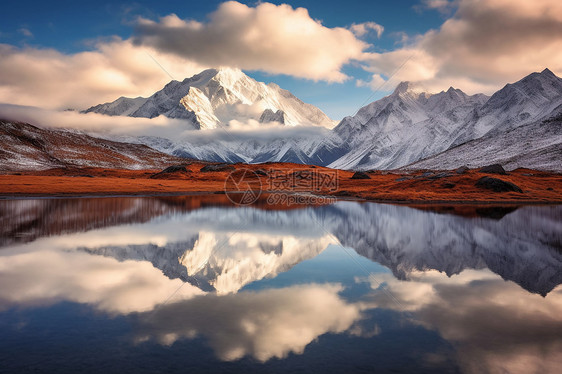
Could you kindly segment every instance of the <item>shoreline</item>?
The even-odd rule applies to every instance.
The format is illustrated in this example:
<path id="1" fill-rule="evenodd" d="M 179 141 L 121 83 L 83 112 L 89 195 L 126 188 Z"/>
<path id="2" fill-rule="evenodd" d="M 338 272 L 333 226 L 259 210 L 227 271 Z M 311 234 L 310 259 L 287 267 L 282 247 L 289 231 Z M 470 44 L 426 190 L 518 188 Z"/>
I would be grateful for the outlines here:
<path id="1" fill-rule="evenodd" d="M 562 204 L 562 174 L 526 169 L 518 169 L 501 175 L 484 173 L 474 169 L 459 173 L 452 171 L 368 171 L 364 179 L 353 179 L 354 172 L 305 165 L 284 163 L 216 165 L 218 169 L 204 172 L 200 169 L 210 164 L 198 162 L 187 162 L 181 171 L 164 173 L 160 170 L 128 170 L 93 168 L 66 168 L 37 171 L 5 172 L 0 175 L 0 199 L 76 198 L 109 197 L 154 197 L 199 195 L 227 197 L 235 189 L 226 182 L 233 172 L 250 171 L 248 191 L 261 191 L 261 195 L 275 193 L 329 199 L 408 205 L 544 205 Z M 499 192 L 477 186 L 477 182 L 485 176 L 513 184 L 520 188 L 522 192 L 510 191 Z M 333 185 L 321 185 L 328 178 Z M 287 177 L 293 178 L 287 183 Z"/>
<path id="2" fill-rule="evenodd" d="M 426 206 L 436 205 L 461 206 L 494 206 L 507 205 L 512 206 L 533 205 L 537 206 L 542 205 L 562 205 L 562 201 L 526 200 L 388 200 L 368 199 L 350 196 L 341 197 L 330 195 L 322 195 L 306 194 L 319 198 L 332 198 L 339 201 L 367 202 L 371 203 L 416 206 L 414 205 Z M 55 194 L 0 194 L 0 201 L 15 200 L 58 199 L 120 198 L 183 197 L 191 197 L 221 195 L 227 195 L 222 191 L 178 191 L 176 192 L 150 193 L 122 193 L 118 194 L 108 193 L 97 193 L 85 194 L 81 193 Z M 305 195 L 303 194 L 280 191 L 278 192 L 265 192 L 264 195 L 270 194 Z M 308 205 L 296 203 L 292 205 Z M 232 190 L 228 193 L 235 193 Z"/>

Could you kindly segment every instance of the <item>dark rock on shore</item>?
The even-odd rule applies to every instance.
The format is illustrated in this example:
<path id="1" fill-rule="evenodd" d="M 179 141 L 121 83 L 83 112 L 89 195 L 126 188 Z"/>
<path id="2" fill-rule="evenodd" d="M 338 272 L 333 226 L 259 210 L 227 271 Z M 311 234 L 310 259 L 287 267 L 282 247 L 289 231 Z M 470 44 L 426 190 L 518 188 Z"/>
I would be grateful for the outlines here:
<path id="1" fill-rule="evenodd" d="M 367 173 L 358 171 L 359 172 L 355 172 L 351 179 L 371 179 L 371 178 Z"/>
<path id="2" fill-rule="evenodd" d="M 494 164 L 483 167 L 478 171 L 482 173 L 497 174 L 502 175 L 506 175 L 507 173 L 503 167 L 499 164 Z"/>
<path id="3" fill-rule="evenodd" d="M 523 191 L 516 185 L 510 182 L 504 181 L 500 179 L 489 177 L 482 177 L 476 182 L 476 186 L 492 190 L 496 192 L 508 192 L 512 191 L 522 193 Z"/>
<path id="4" fill-rule="evenodd" d="M 234 171 L 235 169 L 236 168 L 231 165 L 227 164 L 210 164 L 212 165 L 207 165 L 200 169 L 201 172 L 223 172 Z"/>

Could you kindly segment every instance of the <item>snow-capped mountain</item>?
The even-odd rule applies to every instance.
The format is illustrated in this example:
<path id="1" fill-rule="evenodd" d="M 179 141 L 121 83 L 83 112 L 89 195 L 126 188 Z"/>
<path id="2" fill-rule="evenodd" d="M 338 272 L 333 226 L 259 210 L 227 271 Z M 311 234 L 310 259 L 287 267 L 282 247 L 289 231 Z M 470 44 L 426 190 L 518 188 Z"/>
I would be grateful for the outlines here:
<path id="1" fill-rule="evenodd" d="M 93 106 L 85 111 L 115 116 L 116 115 L 152 118 L 162 115 L 171 118 L 187 119 L 196 129 L 213 129 L 219 126 L 228 126 L 232 120 L 242 124 L 249 121 L 266 122 L 278 122 L 288 126 L 303 125 L 321 126 L 331 128 L 335 124 L 321 110 L 312 105 L 304 103 L 289 92 L 272 83 L 267 84 L 255 81 L 238 69 L 222 68 L 206 70 L 181 82 L 174 80 L 148 98 L 129 98 L 121 97 L 113 102 Z"/>
<path id="2" fill-rule="evenodd" d="M 172 140 L 155 137 L 129 137 L 121 140 L 147 145 L 162 152 L 181 157 L 221 162 L 238 162 L 259 163 L 271 161 L 290 162 L 359 170 L 401 168 L 426 159 L 434 160 L 417 164 L 412 167 L 453 168 L 469 163 L 472 159 L 474 165 L 488 164 L 494 160 L 507 164 L 507 168 L 532 167 L 560 171 L 560 137 L 556 121 L 545 127 L 542 122 L 562 112 L 562 80 L 547 69 L 539 73 L 533 73 L 517 82 L 507 85 L 490 97 L 482 94 L 470 95 L 452 87 L 445 91 L 433 94 L 410 82 L 401 82 L 393 93 L 360 109 L 356 115 L 344 118 L 333 130 L 326 129 L 331 123 L 324 114 L 314 107 L 303 103 L 288 92 L 272 84 L 267 85 L 254 81 L 239 70 L 221 69 L 205 71 L 182 82 L 172 81 L 166 87 L 149 98 L 124 99 L 94 107 L 88 110 L 106 114 L 151 117 L 162 115 L 187 119 L 197 128 L 213 128 L 231 121 L 277 122 L 287 125 L 316 125 L 318 131 L 282 132 L 277 136 L 272 133 L 265 137 L 250 134 L 207 137 L 202 139 L 193 133 L 188 137 Z M 443 153 L 451 148 L 455 152 Z"/>
<path id="3" fill-rule="evenodd" d="M 400 83 L 392 94 L 360 109 L 355 116 L 346 118 L 333 130 L 348 143 L 349 152 L 329 164 L 330 167 L 346 169 L 387 169 L 398 168 L 437 154 L 450 148 L 487 135 L 491 137 L 511 136 L 505 132 L 535 122 L 539 122 L 555 115 L 562 109 L 562 79 L 558 78 L 550 70 L 546 69 L 540 73 L 533 73 L 517 82 L 507 85 L 489 98 L 481 94 L 469 96 L 457 89 L 451 87 L 448 91 L 435 94 L 423 93 L 419 87 L 406 82 Z M 518 156 L 518 143 L 526 140 L 520 137 L 507 158 Z M 542 129 L 546 131 L 546 127 L 537 126 L 535 135 L 540 138 Z M 531 145 L 527 152 L 534 152 L 538 150 Z M 480 153 L 487 151 L 482 147 Z M 532 162 L 535 166 L 541 162 Z M 436 168 L 444 167 L 432 164 Z M 464 160 L 460 164 L 468 162 Z"/>
<path id="4" fill-rule="evenodd" d="M 450 162 L 445 162 L 446 156 L 439 157 L 437 162 L 421 163 L 415 167 L 454 168 L 473 160 L 478 165 L 487 164 L 496 159 L 507 163 L 507 168 L 532 167 L 561 171 L 559 149 L 561 143 L 555 123 L 548 126 L 541 125 L 542 121 L 551 117 L 562 111 L 562 80 L 547 69 L 540 73 L 534 73 L 513 84 L 509 84 L 490 97 L 482 94 L 470 95 L 452 87 L 437 94 L 426 93 L 420 86 L 407 82 L 400 83 L 392 94 L 361 108 L 354 117 L 345 117 L 332 131 L 321 131 L 311 134 L 295 134 L 255 138 L 250 137 L 219 139 L 204 142 L 196 141 L 192 138 L 174 142 L 164 139 L 147 137 L 127 140 L 145 144 L 161 151 L 178 156 L 222 162 L 243 162 L 256 163 L 277 161 L 319 165 L 342 169 L 391 169 L 403 167 L 424 159 L 439 155 L 462 144 L 465 150 L 470 149 L 470 153 L 450 158 Z M 280 119 L 281 113 L 266 109 L 261 116 L 262 121 Z M 501 152 L 490 144 L 504 144 Z M 480 161 L 476 162 L 472 155 L 477 155 Z"/>
<path id="5" fill-rule="evenodd" d="M 474 168 L 496 163 L 501 164 L 507 171 L 523 167 L 542 170 L 560 171 L 562 154 L 562 116 L 558 116 L 551 119 L 536 122 L 495 134 L 489 134 L 481 138 L 470 141 L 404 167 L 406 169 L 452 169 L 462 165 Z"/>

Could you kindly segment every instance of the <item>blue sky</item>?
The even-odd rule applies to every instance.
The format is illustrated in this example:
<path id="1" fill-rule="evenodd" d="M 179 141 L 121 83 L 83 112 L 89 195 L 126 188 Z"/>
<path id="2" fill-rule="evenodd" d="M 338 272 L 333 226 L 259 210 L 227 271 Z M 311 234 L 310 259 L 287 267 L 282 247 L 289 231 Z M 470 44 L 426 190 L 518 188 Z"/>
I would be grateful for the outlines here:
<path id="1" fill-rule="evenodd" d="M 132 24 L 137 16 L 154 19 L 173 13 L 184 19 L 206 20 L 208 14 L 215 10 L 221 1 L 141 1 L 131 2 L 24 1 L 5 3 L 0 14 L 0 42 L 21 47 L 52 48 L 65 53 L 74 53 L 91 49 L 93 41 L 117 35 L 125 39 L 131 36 L 133 29 Z M 384 26 L 385 30 L 380 39 L 374 35 L 366 38 L 374 51 L 386 51 L 394 49 L 399 42 L 399 33 L 420 34 L 437 27 L 443 22 L 444 17 L 437 11 L 428 9 L 421 11 L 415 8 L 417 1 L 370 1 L 350 0 L 346 1 L 324 0 L 320 1 L 307 0 L 303 1 L 271 1 L 276 4 L 287 3 L 295 7 L 306 7 L 312 18 L 319 20 L 327 27 L 345 27 L 352 24 L 372 21 Z M 269 74 L 257 71 L 245 71 L 254 78 L 266 82 L 272 81 L 289 90 L 303 100 L 318 106 L 330 116 L 337 119 L 353 113 L 364 100 L 382 97 L 391 87 L 374 95 L 370 87 L 357 87 L 354 78 L 342 83 L 330 83 L 282 75 Z M 369 75 L 362 69 L 349 65 L 342 69 L 350 77 L 367 80 Z M 256 1 L 240 1 L 250 6 L 255 5 Z M 29 31 L 32 35 L 25 35 Z"/>
<path id="2" fill-rule="evenodd" d="M 169 78 L 146 57 L 148 48 L 161 64 L 178 80 L 192 75 L 199 69 L 232 64 L 259 81 L 274 82 L 287 89 L 303 100 L 318 106 L 335 120 L 353 114 L 360 106 L 384 96 L 401 80 L 416 81 L 429 91 L 437 92 L 453 86 L 471 94 L 479 92 L 490 94 L 507 83 L 548 67 L 556 74 L 562 74 L 562 3 L 556 0 L 413 0 L 388 1 L 334 0 L 272 1 L 268 3 L 242 0 L 230 7 L 219 1 L 138 1 L 131 2 L 22 1 L 5 2 L 0 13 L 0 102 L 21 105 L 42 105 L 49 108 L 82 108 L 122 96 L 146 96 L 163 86 Z M 265 30 L 269 21 L 282 29 L 297 21 L 304 30 L 312 28 L 313 32 L 300 40 L 293 30 L 286 30 L 288 45 L 283 45 L 284 31 Z M 236 37 L 245 38 L 247 19 L 257 28 L 258 42 L 256 48 L 249 42 L 233 40 L 230 34 L 215 35 L 226 27 Z M 351 25 L 374 23 L 385 28 L 379 36 L 376 32 L 358 33 Z M 218 49 L 227 48 L 233 59 L 215 53 Z M 272 50 L 264 38 L 271 38 L 279 50 Z M 308 15 L 298 11 L 299 6 L 307 9 Z M 231 25 L 230 18 L 238 19 L 238 24 Z M 384 83 L 383 90 L 375 90 Z M 293 44 L 296 52 L 291 56 Z"/>

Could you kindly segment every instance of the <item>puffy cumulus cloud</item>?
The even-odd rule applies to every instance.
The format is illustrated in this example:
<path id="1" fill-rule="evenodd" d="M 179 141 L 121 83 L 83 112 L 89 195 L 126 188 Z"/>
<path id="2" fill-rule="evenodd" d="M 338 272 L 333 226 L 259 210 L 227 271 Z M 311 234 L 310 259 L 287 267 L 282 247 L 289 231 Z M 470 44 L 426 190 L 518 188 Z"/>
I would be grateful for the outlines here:
<path id="1" fill-rule="evenodd" d="M 359 305 L 347 303 L 337 294 L 342 290 L 341 286 L 328 284 L 322 285 L 311 284 L 278 289 L 272 289 L 256 292 L 244 292 L 221 296 L 212 294 L 193 298 L 189 301 L 167 304 L 141 320 L 138 329 L 138 340 L 156 339 L 164 344 L 171 344 L 179 339 L 189 339 L 199 336 L 205 337 L 220 359 L 229 361 L 236 360 L 248 355 L 260 361 L 266 361 L 272 358 L 285 358 L 290 352 L 302 354 L 306 346 L 321 335 L 327 333 L 341 333 L 347 331 L 361 316 Z"/>
<path id="2" fill-rule="evenodd" d="M 562 289 L 559 285 L 545 297 L 527 292 L 514 283 L 505 281 L 488 270 L 468 270 L 449 278 L 446 274 L 435 271 L 413 272 L 410 280 L 406 282 L 389 277 L 384 279 L 388 287 L 388 292 L 377 292 L 369 307 L 376 307 L 407 311 L 413 320 L 429 329 L 438 331 L 442 337 L 455 345 L 459 361 L 464 373 L 488 373 L 529 373 L 533 372 L 554 373 L 559 372 L 559 363 L 562 359 L 562 342 L 560 338 L 562 331 Z M 379 283 L 371 282 L 374 289 L 379 288 Z"/>
<path id="3" fill-rule="evenodd" d="M 542 71 L 546 66 L 556 74 L 562 74 L 562 3 L 558 0 L 539 0 L 535 1 L 519 0 L 460 0 L 456 3 L 457 9 L 453 17 L 445 21 L 438 30 L 432 30 L 412 40 L 403 48 L 386 53 L 367 53 L 365 59 L 368 69 L 376 75 L 390 76 L 405 62 L 407 63 L 393 76 L 395 81 L 411 80 L 421 82 L 432 90 L 439 91 L 452 85 L 472 93 L 478 92 L 491 93 L 508 82 L 517 80 L 535 71 Z M 445 2 L 427 2 L 437 7 Z"/>
<path id="4" fill-rule="evenodd" d="M 231 66 L 251 70 L 259 70 L 276 74 L 284 74 L 316 80 L 324 80 L 332 82 L 343 82 L 347 77 L 341 70 L 342 66 L 351 60 L 359 58 L 369 45 L 359 40 L 350 30 L 343 28 L 329 28 L 322 25 L 319 21 L 312 19 L 305 8 L 293 8 L 288 4 L 276 5 L 269 3 L 261 3 L 253 8 L 234 1 L 222 3 L 217 10 L 209 15 L 208 22 L 182 20 L 173 14 L 162 18 L 157 22 L 146 19 L 140 19 L 136 27 L 135 43 L 150 46 L 167 53 L 173 53 L 204 65 L 217 66 Z M 366 31 L 370 26 L 363 24 L 362 28 Z"/>
<path id="5" fill-rule="evenodd" d="M 379 37 L 381 36 L 384 30 L 384 27 L 374 22 L 364 22 L 366 23 L 354 24 L 350 27 L 350 29 L 356 36 L 361 37 L 365 35 L 371 31 L 371 30 L 375 32 L 378 38 Z"/>
<path id="6" fill-rule="evenodd" d="M 0 309 L 14 307 L 49 305 L 63 301 L 90 304 L 102 311 L 120 314 L 149 311 L 172 295 L 183 282 L 178 279 L 170 280 L 160 270 L 153 267 L 151 263 L 138 261 L 119 261 L 113 258 L 91 255 L 83 252 L 67 251 L 43 248 L 39 250 L 18 252 L 10 255 L 3 255 L 0 259 L 0 280 L 3 286 L 0 290 Z M 204 293 L 193 285 L 185 284 L 179 294 L 181 298 L 187 298 Z"/>
<path id="7" fill-rule="evenodd" d="M 178 80 L 200 72 L 204 67 L 180 57 L 156 51 L 149 47 L 135 46 L 131 41 L 116 38 L 109 41 L 98 42 L 94 50 L 71 54 L 65 54 L 52 49 L 18 48 L 0 43 L 0 102 L 23 105 L 31 105 L 57 109 L 76 108 L 81 109 L 104 102 L 114 100 L 119 96 L 130 96 L 149 95 L 171 80 L 170 75 Z"/>

